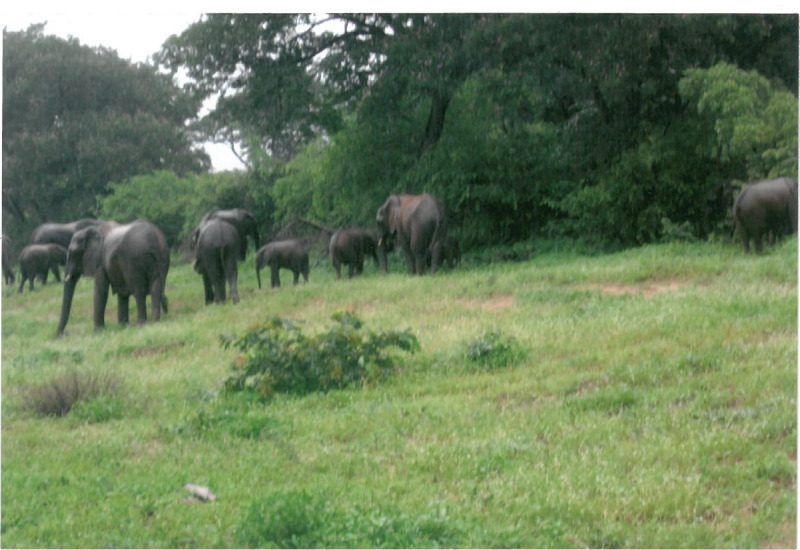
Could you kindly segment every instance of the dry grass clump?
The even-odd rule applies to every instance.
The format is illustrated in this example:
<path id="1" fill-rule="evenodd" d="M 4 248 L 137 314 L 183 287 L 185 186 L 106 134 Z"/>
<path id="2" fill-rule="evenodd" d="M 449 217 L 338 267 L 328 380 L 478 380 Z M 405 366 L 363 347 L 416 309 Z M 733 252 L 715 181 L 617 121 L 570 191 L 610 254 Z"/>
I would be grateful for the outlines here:
<path id="1" fill-rule="evenodd" d="M 28 408 L 40 416 L 63 416 L 69 413 L 77 403 L 90 401 L 102 397 L 110 397 L 115 398 L 121 395 L 122 385 L 119 377 L 111 373 L 105 372 L 99 373 L 74 369 L 70 369 L 39 385 L 31 387 L 25 394 L 25 403 Z"/>

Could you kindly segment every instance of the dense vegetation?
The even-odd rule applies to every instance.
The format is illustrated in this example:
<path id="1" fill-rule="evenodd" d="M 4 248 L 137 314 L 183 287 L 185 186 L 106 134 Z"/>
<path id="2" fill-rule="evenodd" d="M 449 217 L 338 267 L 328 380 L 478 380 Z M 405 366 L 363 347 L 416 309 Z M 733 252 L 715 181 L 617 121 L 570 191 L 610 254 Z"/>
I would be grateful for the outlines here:
<path id="1" fill-rule="evenodd" d="M 453 231 L 467 249 L 545 238 L 578 240 L 607 249 L 681 237 L 694 239 L 731 234 L 730 207 L 742 182 L 797 172 L 797 130 L 798 18 L 794 15 L 570 15 L 210 14 L 166 42 L 156 57 L 157 67 L 120 61 L 113 52 L 47 36 L 39 26 L 22 33 L 4 33 L 3 231 L 15 237 L 17 249 L 27 241 L 31 226 L 47 219 L 67 220 L 90 214 L 122 220 L 144 216 L 165 227 L 172 245 L 180 242 L 204 209 L 241 205 L 254 211 L 268 237 L 298 217 L 330 226 L 373 223 L 375 210 L 390 192 L 430 192 L 445 200 Z M 230 142 L 248 168 L 238 174 L 196 175 L 208 164 L 191 146 L 191 139 Z M 216 108 L 200 117 L 199 106 L 210 97 L 218 99 Z M 182 74 L 181 87 L 165 73 Z"/>
<path id="2" fill-rule="evenodd" d="M 159 324 L 121 329 L 111 321 L 103 334 L 92 333 L 90 282 L 80 282 L 66 338 L 54 339 L 62 290 L 57 284 L 20 296 L 10 286 L 3 290 L 2 347 L 2 546 L 8 547 L 793 547 L 796 526 L 797 356 L 797 241 L 793 239 L 761 256 L 744 256 L 738 246 L 706 243 L 650 245 L 610 255 L 542 254 L 529 261 L 476 267 L 468 254 L 463 269 L 425 278 L 380 274 L 370 265 L 361 279 L 336 281 L 328 262 L 314 267 L 308 285 L 257 291 L 251 255 L 240 273 L 240 304 L 204 307 L 201 280 L 188 264 L 173 267 L 167 285 L 171 309 Z M 392 371 L 347 388 L 320 393 L 276 393 L 270 400 L 224 390 L 225 381 L 242 373 L 241 351 L 221 344 L 260 331 L 275 315 L 291 321 L 315 347 L 307 357 L 321 357 L 332 348 L 360 350 L 367 340 L 344 326 L 332 331 L 330 317 L 341 310 L 356 314 L 369 334 L 409 330 L 420 340 L 415 354 L 398 353 Z M 42 401 L 59 403 L 54 386 L 75 400 L 65 416 L 43 416 Z M 204 504 L 188 497 L 187 482 L 209 487 L 218 500 Z M 294 333 L 276 337 L 289 345 L 271 357 L 299 356 Z M 275 340 L 267 337 L 265 346 L 247 348 L 263 355 Z"/>

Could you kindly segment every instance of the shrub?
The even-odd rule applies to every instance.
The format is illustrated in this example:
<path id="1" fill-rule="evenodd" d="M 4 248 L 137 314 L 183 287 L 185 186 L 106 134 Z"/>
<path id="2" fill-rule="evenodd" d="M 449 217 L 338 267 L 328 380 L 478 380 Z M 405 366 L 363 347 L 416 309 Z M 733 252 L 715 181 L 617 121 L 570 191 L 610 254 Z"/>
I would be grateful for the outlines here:
<path id="1" fill-rule="evenodd" d="M 121 395 L 122 391 L 120 380 L 115 376 L 107 372 L 97 373 L 75 370 L 69 370 L 44 383 L 30 388 L 26 393 L 26 402 L 28 407 L 36 413 L 43 416 L 63 416 L 67 414 L 79 403 L 105 398 L 113 399 Z M 88 407 L 101 405 L 99 403 Z"/>
<path id="2" fill-rule="evenodd" d="M 496 331 L 487 331 L 467 344 L 465 356 L 469 362 L 482 368 L 491 369 L 506 367 L 519 362 L 524 359 L 527 354 L 514 337 L 505 335 Z"/>
<path id="3" fill-rule="evenodd" d="M 268 398 L 275 392 L 302 394 L 347 387 L 366 381 L 374 381 L 386 375 L 394 366 L 394 357 L 386 351 L 392 346 L 412 353 L 420 347 L 416 338 L 409 330 L 372 333 L 362 331 L 363 324 L 357 317 L 349 313 L 341 312 L 333 315 L 334 326 L 326 332 L 310 336 L 305 334 L 290 320 L 274 318 L 237 339 L 223 339 L 223 348 L 233 347 L 242 352 L 236 359 L 233 366 L 236 373 L 224 383 L 227 391 L 255 390 L 262 398 Z"/>

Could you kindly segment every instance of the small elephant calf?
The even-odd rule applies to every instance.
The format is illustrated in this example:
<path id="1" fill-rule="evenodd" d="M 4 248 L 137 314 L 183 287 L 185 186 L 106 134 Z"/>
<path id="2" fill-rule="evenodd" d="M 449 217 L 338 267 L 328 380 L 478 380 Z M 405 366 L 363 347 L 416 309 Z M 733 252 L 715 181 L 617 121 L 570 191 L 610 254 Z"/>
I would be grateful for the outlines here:
<path id="1" fill-rule="evenodd" d="M 308 282 L 309 270 L 309 246 L 301 240 L 289 239 L 291 240 L 275 241 L 267 244 L 258 251 L 256 259 L 256 270 L 258 285 L 261 289 L 260 271 L 264 266 L 269 265 L 271 270 L 271 288 L 280 287 L 279 268 L 291 269 L 294 276 L 294 284 L 298 285 L 300 273 L 304 278 L 305 282 Z"/>
<path id="2" fill-rule="evenodd" d="M 34 288 L 34 278 L 38 277 L 43 284 L 47 283 L 48 274 L 51 270 L 57 281 L 61 281 L 58 265 L 65 266 L 67 252 L 65 248 L 56 244 L 33 244 L 25 247 L 19 257 L 21 277 L 19 288 L 19 293 L 23 292 L 25 282 L 29 280 L 29 289 L 31 292 Z"/>

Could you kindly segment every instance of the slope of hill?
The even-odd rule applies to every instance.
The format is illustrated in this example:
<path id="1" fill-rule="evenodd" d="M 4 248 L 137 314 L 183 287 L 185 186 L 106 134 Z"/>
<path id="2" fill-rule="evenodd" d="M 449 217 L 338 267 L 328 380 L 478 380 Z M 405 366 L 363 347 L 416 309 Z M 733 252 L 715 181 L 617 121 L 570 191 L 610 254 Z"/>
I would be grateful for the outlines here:
<path id="1" fill-rule="evenodd" d="M 336 281 L 328 265 L 313 267 L 309 284 L 256 291 L 252 255 L 240 270 L 240 304 L 204 307 L 200 278 L 186 265 L 172 267 L 167 286 L 171 310 L 160 323 L 122 329 L 116 326 L 116 299 L 110 298 L 105 332 L 92 333 L 90 280 L 80 282 L 66 338 L 55 339 L 61 288 L 52 284 L 31 294 L 4 288 L 2 310 L 2 542 L 5 547 L 425 546 L 646 547 L 793 546 L 795 541 L 797 346 L 797 240 L 791 240 L 761 256 L 743 256 L 737 247 L 711 244 L 650 246 L 601 257 L 545 254 L 528 262 L 459 269 L 432 277 L 381 276 L 370 265 L 362 278 Z M 319 331 L 342 309 L 356 313 L 370 330 L 412 329 L 422 346 L 415 355 L 398 354 L 399 366 L 388 380 L 358 388 L 300 397 L 279 395 L 267 403 L 219 392 L 237 353 L 220 345 L 220 336 L 235 336 L 276 315 L 302 322 L 303 331 Z M 107 383 L 109 391 L 60 417 L 41 417 L 29 408 L 40 385 L 75 372 Z M 493 332 L 519 352 L 489 363 L 472 360 L 476 347 L 492 350 Z M 186 483 L 207 486 L 218 498 L 205 504 L 187 497 Z"/>

